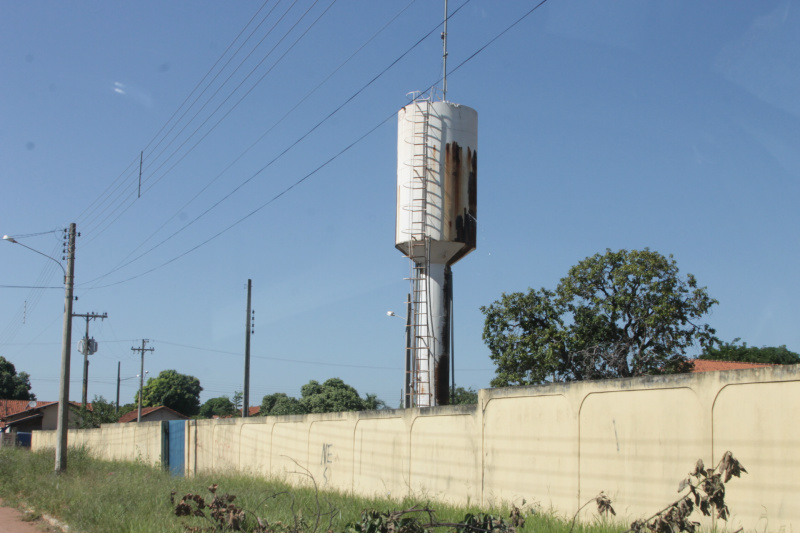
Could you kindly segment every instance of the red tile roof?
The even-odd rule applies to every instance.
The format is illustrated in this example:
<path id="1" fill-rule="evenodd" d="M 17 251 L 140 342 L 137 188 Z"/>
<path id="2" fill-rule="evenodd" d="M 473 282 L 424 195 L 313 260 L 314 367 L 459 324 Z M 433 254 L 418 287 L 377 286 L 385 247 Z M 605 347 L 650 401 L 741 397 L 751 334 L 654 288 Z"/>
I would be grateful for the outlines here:
<path id="1" fill-rule="evenodd" d="M 249 406 L 248 411 L 248 416 L 250 417 L 259 416 L 260 410 L 260 406 Z M 210 419 L 224 419 L 233 418 L 235 415 L 226 415 L 222 416 L 216 415 L 212 415 Z M 236 415 L 240 417 L 242 413 L 242 409 L 238 409 Z"/>
<path id="2" fill-rule="evenodd" d="M 189 419 L 185 416 L 172 409 L 165 406 L 157 406 L 155 407 L 142 407 L 142 417 L 159 410 L 165 410 L 173 413 L 182 419 Z M 138 418 L 138 408 L 119 417 L 118 422 L 121 423 L 136 422 Z"/>
<path id="3" fill-rule="evenodd" d="M 6 400 L 0 399 L 0 429 L 6 427 L 5 418 L 13 416 L 26 411 L 38 409 L 49 405 L 59 403 L 55 401 L 36 401 L 34 407 L 29 407 L 30 400 Z M 80 407 L 80 404 L 75 402 L 70 402 L 73 407 Z M 87 406 L 87 410 L 92 410 L 90 402 Z"/>
<path id="4" fill-rule="evenodd" d="M 696 359 L 693 360 L 694 366 L 692 372 L 694 373 L 716 371 L 737 370 L 759 368 L 773 366 L 773 364 L 760 363 L 740 362 L 726 361 L 710 360 Z"/>
<path id="5" fill-rule="evenodd" d="M 33 407 L 29 407 L 30 400 L 0 400 L 0 419 L 19 413 L 32 408 Z M 37 401 L 35 403 L 35 407 L 40 407 L 55 402 Z"/>

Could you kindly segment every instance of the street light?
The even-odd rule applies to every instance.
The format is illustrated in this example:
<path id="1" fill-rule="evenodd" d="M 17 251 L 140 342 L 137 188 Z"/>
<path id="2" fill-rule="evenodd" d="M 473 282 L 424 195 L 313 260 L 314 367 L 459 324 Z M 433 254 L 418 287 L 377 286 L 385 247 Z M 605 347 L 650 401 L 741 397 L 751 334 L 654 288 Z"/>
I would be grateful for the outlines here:
<path id="1" fill-rule="evenodd" d="M 74 270 L 76 223 L 71 223 L 69 227 L 67 257 L 67 268 L 65 269 L 58 260 L 17 241 L 12 237 L 4 235 L 3 240 L 22 246 L 57 263 L 64 273 L 65 299 L 62 341 L 62 348 L 60 386 L 57 421 L 57 436 L 55 446 L 55 470 L 56 474 L 67 471 L 67 444 L 69 417 L 69 383 L 71 348 L 72 312 L 72 307 L 74 284 Z"/>
<path id="2" fill-rule="evenodd" d="M 134 376 L 126 378 L 119 378 L 119 369 L 118 367 L 118 375 L 116 395 L 116 402 L 115 413 L 118 413 L 119 407 L 120 385 L 121 382 L 126 380 L 135 379 L 141 376 L 138 374 Z M 150 371 L 145 371 L 144 374 L 147 375 Z"/>
<path id="3" fill-rule="evenodd" d="M 392 311 L 387 311 L 387 316 L 392 317 L 404 318 L 406 321 L 406 338 L 405 361 L 404 388 L 404 393 L 403 404 L 406 409 L 412 407 L 411 392 L 411 375 L 413 367 L 413 363 L 411 353 L 411 295 L 409 294 L 407 298 L 407 313 L 405 317 L 401 317 Z"/>
<path id="4" fill-rule="evenodd" d="M 62 271 L 66 277 L 66 272 L 62 264 L 58 260 L 24 244 L 16 240 L 12 237 L 8 235 L 4 235 L 2 239 L 11 243 L 19 245 L 30 250 L 51 260 L 55 262 L 62 270 Z"/>

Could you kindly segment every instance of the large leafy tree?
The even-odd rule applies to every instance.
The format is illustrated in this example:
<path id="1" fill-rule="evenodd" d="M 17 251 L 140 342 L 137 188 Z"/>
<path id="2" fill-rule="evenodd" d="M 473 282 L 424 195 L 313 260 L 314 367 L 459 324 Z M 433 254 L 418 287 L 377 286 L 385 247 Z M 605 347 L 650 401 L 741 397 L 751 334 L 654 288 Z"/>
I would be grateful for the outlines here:
<path id="1" fill-rule="evenodd" d="M 330 378 L 323 383 L 313 380 L 301 387 L 301 395 L 299 399 L 288 396 L 284 393 L 277 393 L 269 395 L 263 397 L 259 414 L 265 416 L 352 411 L 382 409 L 386 407 L 385 403 L 374 394 L 368 394 L 362 399 L 355 388 L 347 384 L 339 378 Z"/>
<path id="2" fill-rule="evenodd" d="M 164 370 L 155 378 L 149 378 L 143 389 L 142 400 L 142 406 L 165 406 L 187 416 L 193 416 L 198 414 L 200 406 L 199 396 L 202 389 L 199 380 L 195 377 L 179 373 L 175 370 Z"/>
<path id="3" fill-rule="evenodd" d="M 284 393 L 275 393 L 263 397 L 259 414 L 262 416 L 276 416 L 300 414 L 306 414 L 307 412 L 298 399 L 291 397 Z"/>
<path id="4" fill-rule="evenodd" d="M 319 413 L 366 410 L 364 400 L 360 397 L 356 389 L 338 378 L 331 378 L 322 383 L 312 380 L 301 388 L 301 397 L 300 401 L 308 413 Z"/>
<path id="5" fill-rule="evenodd" d="M 229 397 L 225 396 L 220 396 L 222 397 L 211 398 L 201 405 L 199 410 L 198 417 L 201 418 L 211 418 L 215 415 L 219 417 L 233 416 L 236 412 L 236 407 Z"/>
<path id="6" fill-rule="evenodd" d="M 759 347 L 747 346 L 746 342 L 739 344 L 740 338 L 735 338 L 732 343 L 722 342 L 717 346 L 711 347 L 707 347 L 699 357 L 701 359 L 776 364 L 800 364 L 800 354 L 788 350 L 784 344 L 778 347 Z"/>
<path id="7" fill-rule="evenodd" d="M 15 366 L 4 357 L 0 356 L 0 398 L 4 399 L 21 400 L 35 400 L 36 398 L 34 394 L 30 392 L 31 388 L 29 380 L 30 376 L 25 372 L 21 372 L 17 373 Z"/>
<path id="8" fill-rule="evenodd" d="M 486 316 L 483 337 L 490 350 L 490 356 L 497 366 L 493 386 L 540 384 L 547 381 L 568 381 L 690 371 L 691 365 L 685 354 L 692 345 L 709 346 L 715 341 L 713 329 L 700 321 L 716 302 L 690 273 L 681 278 L 675 259 L 649 250 L 611 251 L 589 257 L 574 266 L 553 291 L 544 289 L 502 295 L 501 299 L 481 309 Z"/>

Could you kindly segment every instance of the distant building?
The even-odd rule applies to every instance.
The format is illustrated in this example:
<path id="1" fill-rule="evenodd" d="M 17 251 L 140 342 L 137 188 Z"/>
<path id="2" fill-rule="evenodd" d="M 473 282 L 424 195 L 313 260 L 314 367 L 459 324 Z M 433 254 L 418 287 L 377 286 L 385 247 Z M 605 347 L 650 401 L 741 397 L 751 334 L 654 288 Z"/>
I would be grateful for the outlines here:
<path id="1" fill-rule="evenodd" d="M 57 429 L 58 402 L 48 401 L 6 400 L 0 400 L 0 431 L 6 432 L 12 429 L 18 432 L 28 432 L 36 430 L 53 430 Z M 80 420 L 79 412 L 81 405 L 71 401 L 68 427 L 75 428 L 79 426 Z M 91 411 L 91 404 L 87 404 L 87 409 Z"/>
<path id="2" fill-rule="evenodd" d="M 172 409 L 165 406 L 157 406 L 155 407 L 143 407 L 141 419 L 142 422 L 148 421 L 181 420 L 186 420 L 190 418 Z M 120 415 L 118 422 L 122 423 L 137 422 L 138 416 L 138 409 L 135 409 L 121 416 Z"/>

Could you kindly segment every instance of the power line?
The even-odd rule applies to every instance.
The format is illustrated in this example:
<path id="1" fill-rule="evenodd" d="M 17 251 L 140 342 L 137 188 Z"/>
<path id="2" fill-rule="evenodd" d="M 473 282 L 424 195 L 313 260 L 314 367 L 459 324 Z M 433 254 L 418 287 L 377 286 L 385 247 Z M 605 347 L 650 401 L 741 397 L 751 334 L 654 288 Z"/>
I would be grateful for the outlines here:
<path id="1" fill-rule="evenodd" d="M 157 172 L 182 149 L 207 123 L 228 101 L 256 71 L 259 67 L 272 53 L 275 49 L 294 29 L 310 12 L 319 0 L 315 0 L 311 7 L 309 7 L 290 29 L 286 31 L 280 39 L 242 81 L 224 99 L 198 127 L 159 165 L 156 169 Z M 206 101 L 201 107 L 168 144 L 154 157 L 157 161 L 162 155 L 177 139 L 189 126 L 228 82 L 255 50 L 255 47 L 239 64 L 223 83 Z M 234 104 L 223 117 L 208 130 L 198 142 L 194 145 L 171 167 L 159 178 L 148 187 L 145 192 L 151 188 L 167 175 L 213 131 L 241 102 L 264 78 L 266 74 L 264 74 L 239 101 Z M 108 224 L 102 229 L 95 233 L 94 239 L 98 235 L 103 233 L 109 227 L 135 204 L 131 202 Z M 281 17 L 264 37 L 256 44 L 256 48 L 261 44 L 277 25 L 281 22 L 298 0 L 296 0 L 284 13 Z M 333 2 L 318 19 L 314 21 L 313 26 L 337 0 L 333 0 Z M 114 213 L 112 212 L 99 223 L 102 224 Z M 267 73 L 268 74 L 283 58 L 283 55 Z M 305 36 L 304 32 L 292 46 Z M 153 166 L 154 162 L 149 162 L 147 167 Z M 178 125 L 176 123 L 167 134 L 171 133 L 173 128 Z M 216 75 L 208 86 L 216 80 Z M 179 121 L 185 116 L 185 112 L 180 118 Z M 159 143 L 163 142 L 163 138 Z M 133 196 L 132 192 L 129 196 Z M 226 64 L 223 69 L 228 65 Z"/>
<path id="2" fill-rule="evenodd" d="M 426 34 L 390 64 L 309 130 L 291 144 L 268 163 L 198 216 L 168 237 L 127 263 L 101 276 L 83 284 L 94 282 L 107 276 L 130 264 L 159 247 L 186 229 L 219 205 L 253 179 L 263 172 L 276 161 L 306 138 L 384 74 L 433 33 L 439 27 L 438 23 L 431 31 Z M 216 234 L 186 251 L 159 265 L 137 275 L 112 283 L 93 288 L 106 288 L 136 279 L 166 266 L 198 249 L 240 224 L 284 195 L 342 155 L 376 130 L 384 123 L 394 116 L 394 112 L 379 123 L 326 161 L 260 206 L 239 219 Z M 548 0 L 543 0 L 512 23 L 451 70 L 450 73 L 454 73 L 481 53 L 492 44 L 543 5 Z M 451 18 L 471 1 L 467 0 L 449 15 L 447 19 Z M 428 87 L 424 92 L 428 91 L 437 85 L 441 78 Z"/>
<path id="3" fill-rule="evenodd" d="M 125 261 L 151 239 L 171 221 L 228 171 L 281 123 L 311 96 L 315 93 L 370 43 L 413 5 L 418 0 L 412 0 L 397 13 L 333 70 L 329 74 L 271 126 L 257 139 L 234 159 L 231 163 L 204 186 L 198 193 L 182 206 L 178 210 L 125 257 L 118 264 L 114 269 L 99 277 L 84 283 L 91 283 L 107 276 L 125 266 L 129 265 L 161 245 L 179 232 L 172 235 L 167 239 L 127 263 Z M 194 148 L 204 139 L 200 139 Z M 191 225 L 193 221 L 185 226 Z"/>
<path id="4" fill-rule="evenodd" d="M 236 41 L 243 35 L 246 29 L 250 26 L 257 16 L 264 8 L 270 0 L 266 0 L 248 22 L 231 42 L 204 76 L 190 92 L 173 114 L 162 127 L 148 143 L 143 150 L 147 150 L 150 146 L 173 119 L 213 71 L 219 63 L 231 49 Z M 277 6 L 279 2 L 276 2 L 272 9 L 264 16 L 248 37 L 231 56 L 226 63 L 195 99 L 176 123 L 180 121 L 186 113 L 199 99 L 228 65 L 249 40 L 258 28 L 262 25 Z M 153 149 L 157 148 L 163 140 L 163 137 Z"/>
<path id="5" fill-rule="evenodd" d="M 198 83 L 195 87 L 187 96 L 181 104 L 148 143 L 143 150 L 146 150 L 153 143 L 180 111 L 186 103 L 213 71 L 219 63 L 228 52 L 250 24 L 269 1 L 270 0 L 266 0 L 245 26 L 228 46 L 222 54 Z M 95 201 L 90 203 L 78 217 L 80 223 L 81 218 L 87 211 L 94 212 L 101 207 L 100 202 L 111 187 L 131 169 L 139 158 L 135 158 L 129 165 L 98 197 Z M 115 192 L 124 182 L 124 179 L 123 182 L 117 185 L 114 189 Z M 107 207 L 100 213 L 104 212 Z M 96 216 L 92 221 L 97 218 Z M 130 177 L 132 174 L 128 174 Z M 201 94 L 198 98 L 203 95 Z"/>
<path id="6" fill-rule="evenodd" d="M 63 285 L 53 287 L 46 285 L 57 271 L 54 265 L 57 261 L 51 262 L 47 260 L 43 265 L 34 283 L 30 285 L 2 285 L 1 288 L 23 288 L 31 290 L 30 291 L 24 301 L 28 302 L 25 311 L 28 316 L 32 315 L 41 299 L 44 294 L 44 290 L 53 289 L 64 289 Z M 0 335 L 0 344 L 14 339 L 22 326 L 22 320 L 13 317 Z M 19 239 L 59 233 L 62 229 L 56 229 L 51 231 L 22 235 L 14 236 Z M 57 256 L 60 248 L 63 244 L 59 239 L 52 249 L 49 254 L 43 254 L 49 257 Z"/>
<path id="7" fill-rule="evenodd" d="M 192 133 L 155 171 L 156 172 L 172 158 L 228 101 L 272 54 L 275 50 L 289 35 L 295 28 L 310 12 L 319 0 L 315 0 L 313 3 L 302 15 L 283 35 L 261 59 L 256 65 L 223 100 L 196 129 Z M 251 51 L 228 76 L 225 80 L 178 133 L 179 136 L 186 129 L 221 90 L 233 77 L 255 51 L 289 13 L 298 0 L 294 0 L 296 1 L 289 7 Z M 252 86 L 251 90 L 261 82 L 264 76 L 263 76 Z M 229 113 L 242 101 L 240 100 L 227 112 Z M 218 121 L 206 134 L 210 133 L 219 123 Z M 174 138 L 165 148 L 165 151 L 175 140 Z M 165 176 L 161 175 L 151 187 Z M 164 152 L 163 150 L 156 156 L 156 160 Z M 304 34 L 297 40 L 299 41 L 306 34 Z M 223 118 L 227 117 L 227 113 Z M 328 9 L 333 5 L 331 4 Z"/>
<path id="8" fill-rule="evenodd" d="M 44 286 L 22 285 L 0 285 L 0 288 L 7 288 L 30 289 L 59 289 L 63 290 L 65 288 L 62 286 Z"/>
<path id="9" fill-rule="evenodd" d="M 338 367 L 357 368 L 383 370 L 399 370 L 401 367 L 395 367 L 375 366 L 338 363 L 332 363 L 320 361 L 306 360 L 290 358 L 283 358 L 251 355 L 252 358 L 303 364 Z M 230 355 L 243 356 L 243 353 L 220 350 L 169 342 L 167 341 L 154 339 L 153 342 L 157 342 L 163 344 L 193 349 L 197 350 Z"/>
<path id="10" fill-rule="evenodd" d="M 439 27 L 438 23 L 433 28 L 359 89 L 271 160 L 219 200 L 181 228 L 152 247 L 130 261 L 94 279 L 84 283 L 84 285 L 101 279 L 136 261 L 167 242 L 206 215 L 271 166 L 287 153 L 299 144 L 351 102 L 435 32 Z M 137 278 L 164 266 L 188 254 L 239 224 L 282 196 L 346 152 L 377 129 L 385 122 L 395 115 L 394 111 L 374 127 L 347 146 L 324 163 L 297 181 L 267 202 L 247 215 L 243 217 L 227 228 L 204 242 L 173 259 L 141 274 L 119 282 L 93 288 L 104 288 Z M 472 0 L 466 0 L 462 5 L 455 9 L 448 18 L 453 17 Z"/>

